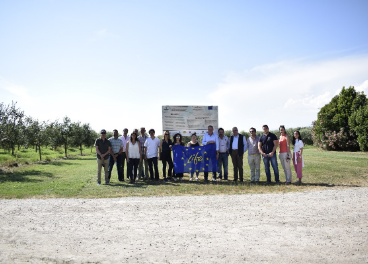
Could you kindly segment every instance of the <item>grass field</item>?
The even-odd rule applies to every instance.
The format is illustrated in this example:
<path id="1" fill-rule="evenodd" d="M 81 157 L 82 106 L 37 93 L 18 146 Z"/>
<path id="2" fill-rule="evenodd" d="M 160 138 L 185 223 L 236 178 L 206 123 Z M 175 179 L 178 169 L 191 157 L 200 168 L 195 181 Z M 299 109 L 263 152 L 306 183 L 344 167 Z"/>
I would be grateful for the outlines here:
<path id="1" fill-rule="evenodd" d="M 358 152 L 328 152 L 312 147 L 306 147 L 303 154 L 305 161 L 305 166 L 303 170 L 303 186 L 273 184 L 267 187 L 262 184 L 254 185 L 250 183 L 250 172 L 247 160 L 247 153 L 244 157 L 244 163 L 245 183 L 232 183 L 233 173 L 231 160 L 229 157 L 229 181 L 205 184 L 203 180 L 203 174 L 200 174 L 200 182 L 190 182 L 186 173 L 183 182 L 172 182 L 166 183 L 161 180 L 157 182 L 151 181 L 140 181 L 134 184 L 120 183 L 117 179 L 116 166 L 112 175 L 111 184 L 98 186 L 96 182 L 96 169 L 97 165 L 95 156 L 90 154 L 90 150 L 86 150 L 87 156 L 78 156 L 78 150 L 68 152 L 74 155 L 66 159 L 60 159 L 29 164 L 22 164 L 18 167 L 7 167 L 10 161 L 6 159 L 7 153 L 0 152 L 0 160 L 4 164 L 0 168 L 0 198 L 57 198 L 61 197 L 68 198 L 92 198 L 138 196 L 165 196 L 188 195 L 234 194 L 255 193 L 286 192 L 305 191 L 314 189 L 368 186 L 368 153 Z M 32 162 L 32 154 L 27 158 L 27 150 L 23 154 L 23 161 Z M 261 164 L 261 181 L 265 182 L 266 178 L 263 164 Z M 279 162 L 280 180 L 285 182 L 285 177 L 280 163 Z M 162 165 L 159 161 L 160 176 L 162 180 Z M 297 179 L 292 166 L 293 182 Z M 54 153 L 48 153 L 49 157 L 58 156 Z M 14 160 L 20 163 L 22 156 Z M 273 172 L 271 168 L 272 180 L 274 181 Z M 60 152 L 58 155 L 64 156 Z"/>

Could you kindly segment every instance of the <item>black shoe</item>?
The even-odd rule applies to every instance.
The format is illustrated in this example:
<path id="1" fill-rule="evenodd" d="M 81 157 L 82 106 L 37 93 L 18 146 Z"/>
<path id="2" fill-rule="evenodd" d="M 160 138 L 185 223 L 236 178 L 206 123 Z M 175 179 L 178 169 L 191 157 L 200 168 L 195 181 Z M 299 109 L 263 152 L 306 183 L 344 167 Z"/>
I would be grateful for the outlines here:
<path id="1" fill-rule="evenodd" d="M 233 182 L 237 182 L 237 179 L 234 179 Z"/>
<path id="2" fill-rule="evenodd" d="M 265 185 L 270 185 L 272 183 L 268 181 L 263 184 Z"/>
<path id="3" fill-rule="evenodd" d="M 240 182 L 243 182 L 243 179 L 240 179 Z"/>

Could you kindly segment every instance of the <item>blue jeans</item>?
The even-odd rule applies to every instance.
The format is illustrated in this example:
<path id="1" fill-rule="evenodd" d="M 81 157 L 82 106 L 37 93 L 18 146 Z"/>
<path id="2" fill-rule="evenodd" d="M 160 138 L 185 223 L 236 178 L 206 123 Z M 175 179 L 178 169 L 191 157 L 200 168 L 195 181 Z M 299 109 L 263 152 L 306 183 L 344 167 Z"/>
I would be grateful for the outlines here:
<path id="1" fill-rule="evenodd" d="M 228 154 L 226 153 L 219 153 L 218 164 L 218 176 L 221 180 L 222 178 L 222 164 L 224 168 L 224 179 L 227 180 L 228 178 Z"/>
<path id="2" fill-rule="evenodd" d="M 277 159 L 276 151 L 272 157 L 266 157 L 262 156 L 263 162 L 264 162 L 266 177 L 267 175 L 267 182 L 271 182 L 270 161 L 275 175 L 275 181 L 278 182 L 279 182 L 279 173 Z"/>
<path id="3" fill-rule="evenodd" d="M 122 164 L 122 154 L 119 154 L 116 159 L 117 166 L 118 178 L 119 181 L 123 181 L 124 179 Z M 108 169 L 109 177 L 108 175 L 109 180 L 111 179 L 111 175 L 114 165 L 115 162 L 113 158 L 110 153 L 109 158 L 109 164 Z"/>

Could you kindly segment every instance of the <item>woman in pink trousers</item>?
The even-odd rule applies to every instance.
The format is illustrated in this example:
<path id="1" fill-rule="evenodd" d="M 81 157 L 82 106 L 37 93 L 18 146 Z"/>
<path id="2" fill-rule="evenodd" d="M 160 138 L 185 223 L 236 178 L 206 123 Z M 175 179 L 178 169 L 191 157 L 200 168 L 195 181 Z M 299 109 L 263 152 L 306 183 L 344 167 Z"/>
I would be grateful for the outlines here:
<path id="1" fill-rule="evenodd" d="M 303 154 L 303 149 L 304 145 L 299 131 L 295 131 L 293 134 L 293 136 L 292 143 L 294 147 L 293 156 L 293 162 L 294 166 L 297 176 L 298 180 L 297 185 L 301 185 L 302 173 L 302 167 L 304 167 L 304 162 L 302 152 Z"/>

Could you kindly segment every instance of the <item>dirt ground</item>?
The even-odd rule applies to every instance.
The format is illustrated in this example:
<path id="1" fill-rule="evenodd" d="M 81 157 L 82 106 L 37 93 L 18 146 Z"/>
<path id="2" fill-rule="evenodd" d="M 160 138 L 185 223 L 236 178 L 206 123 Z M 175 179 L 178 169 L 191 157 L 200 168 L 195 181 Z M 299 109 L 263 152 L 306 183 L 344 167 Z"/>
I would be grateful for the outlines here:
<path id="1" fill-rule="evenodd" d="M 368 263 L 368 187 L 281 194 L 262 194 L 219 196 L 200 196 L 92 199 L 48 199 L 0 200 L 0 263 L 198 263 Z"/>

